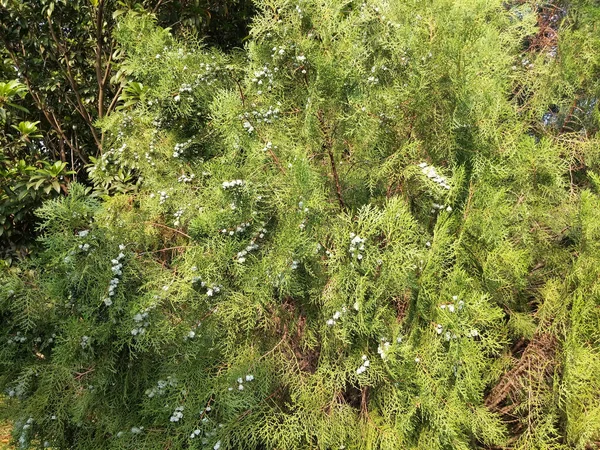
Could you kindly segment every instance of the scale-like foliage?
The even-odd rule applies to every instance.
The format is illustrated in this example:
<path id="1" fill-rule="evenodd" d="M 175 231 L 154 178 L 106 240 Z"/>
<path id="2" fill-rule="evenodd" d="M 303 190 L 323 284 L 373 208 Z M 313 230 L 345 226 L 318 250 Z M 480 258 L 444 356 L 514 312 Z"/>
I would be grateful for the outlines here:
<path id="1" fill-rule="evenodd" d="M 581 90 L 595 83 L 590 67 L 579 72 L 568 49 L 586 29 L 576 18 L 593 7 L 577 5 L 565 20 L 565 57 L 559 40 L 543 43 L 538 33 L 543 25 L 557 31 L 559 20 L 546 24 L 548 8 L 528 2 L 513 5 L 487 0 L 382 2 L 342 0 L 262 0 L 245 52 L 224 54 L 191 41 L 179 42 L 142 15 L 123 17 L 114 35 L 127 57 L 121 68 L 133 79 L 119 108 L 102 121 L 107 149 L 95 165 L 93 177 L 109 193 L 101 201 L 76 184 L 68 197 L 48 203 L 41 209 L 45 251 L 4 277 L 0 297 L 1 330 L 0 381 L 19 408 L 15 435 L 23 447 L 36 442 L 59 448 L 353 449 L 586 448 L 600 441 L 599 226 L 594 118 L 580 134 L 568 116 L 556 127 L 543 108 L 563 113 L 566 80 L 555 75 L 558 68 L 581 80 Z M 101 179 L 126 168 L 136 174 L 138 188 L 118 195 Z M 576 101 L 596 104 L 591 90 L 583 90 Z M 557 45 L 552 57 L 542 44 Z"/>

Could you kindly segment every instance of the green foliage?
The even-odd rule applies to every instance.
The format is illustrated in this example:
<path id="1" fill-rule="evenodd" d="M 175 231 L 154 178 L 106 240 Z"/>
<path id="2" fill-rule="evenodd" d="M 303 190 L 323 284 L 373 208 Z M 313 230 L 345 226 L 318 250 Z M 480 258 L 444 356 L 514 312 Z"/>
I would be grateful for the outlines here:
<path id="1" fill-rule="evenodd" d="M 99 121 L 105 141 L 102 154 L 89 167 L 90 178 L 107 194 L 101 200 L 81 184 L 73 183 L 68 196 L 48 201 L 39 209 L 42 252 L 2 275 L 0 287 L 0 381 L 15 409 L 15 439 L 24 449 L 37 442 L 59 448 L 355 449 L 590 448 L 600 440 L 599 259 L 600 227 L 596 135 L 593 116 L 583 129 L 571 124 L 582 99 L 594 106 L 597 56 L 588 49 L 586 69 L 570 60 L 578 36 L 592 34 L 593 5 L 575 4 L 563 21 L 552 19 L 547 5 L 477 0 L 418 2 L 261 0 L 245 50 L 225 54 L 190 37 L 177 38 L 141 12 L 120 15 L 113 35 L 124 58 L 119 68 L 128 81 L 113 110 Z M 544 25 L 566 37 L 548 41 Z M 580 95 L 567 89 L 574 77 L 581 81 Z M 572 113 L 563 109 L 577 97 Z"/>
<path id="2" fill-rule="evenodd" d="M 67 170 L 66 164 L 58 161 L 53 164 L 42 161 L 34 165 L 30 165 L 25 160 L 20 160 L 15 163 L 9 164 L 3 159 L 0 163 L 0 225 L 0 241 L 5 245 L 3 249 L 5 257 L 10 258 L 15 254 L 11 245 L 23 244 L 25 251 L 34 232 L 32 228 L 35 224 L 34 211 L 40 205 L 42 201 L 57 194 L 66 192 L 67 178 L 74 172 Z"/>
<path id="3" fill-rule="evenodd" d="M 152 12 L 163 26 L 171 26 L 178 34 L 195 36 L 227 48 L 239 45 L 247 33 L 247 25 L 254 10 L 248 0 L 215 1 L 211 0 L 178 1 L 146 0 L 140 2 L 109 0 L 1 0 L 0 5 L 0 80 L 11 79 L 7 82 L 0 82 L 0 125 L 3 129 L 0 138 L 0 255 L 8 262 L 18 254 L 26 254 L 33 246 L 36 223 L 32 212 L 45 197 L 39 192 L 58 191 L 57 183 L 69 184 L 65 174 L 72 172 L 75 179 L 104 188 L 107 193 L 116 189 L 120 192 L 129 192 L 138 179 L 136 171 L 124 170 L 113 176 L 104 177 L 102 171 L 91 171 L 89 180 L 87 168 L 102 154 L 105 138 L 95 123 L 114 109 L 121 98 L 125 101 L 123 107 L 133 106 L 137 101 L 143 101 L 143 86 L 136 84 L 119 65 L 123 57 L 123 48 L 116 50 L 112 32 L 117 18 L 127 13 L 142 15 Z M 59 176 L 50 174 L 46 170 L 57 161 L 70 167 Z M 23 190 L 21 186 L 35 186 L 33 190 Z M 29 181 L 27 175 L 35 172 L 35 176 Z"/>
<path id="4" fill-rule="evenodd" d="M 9 114 L 5 107 L 6 106 L 28 113 L 27 109 L 13 102 L 14 98 L 17 97 L 21 99 L 26 95 L 27 90 L 25 86 L 17 80 L 12 80 L 8 82 L 0 82 L 0 119 L 2 124 L 4 125 L 8 119 L 7 114 Z"/>
<path id="5" fill-rule="evenodd" d="M 67 177 L 74 172 L 67 170 L 67 163 L 58 161 L 53 164 L 47 162 L 42 137 L 37 126 L 39 122 L 31 122 L 27 120 L 21 120 L 29 115 L 29 111 L 20 104 L 26 95 L 26 87 L 16 80 L 0 83 L 0 166 L 0 246 L 3 265 L 11 262 L 13 256 L 29 252 L 33 239 L 35 223 L 34 210 L 40 206 L 42 201 L 55 193 L 66 192 Z"/>
<path id="6" fill-rule="evenodd" d="M 21 93 L 30 92 L 27 107 L 36 116 L 45 137 L 45 146 L 52 159 L 60 159 L 66 151 L 73 154 L 71 159 L 77 162 L 75 169 L 85 179 L 84 166 L 103 149 L 104 139 L 95 126 L 95 121 L 111 112 L 127 80 L 119 70 L 118 63 L 123 54 L 115 51 L 115 43 L 112 34 L 116 18 L 130 11 L 140 14 L 154 13 L 164 27 L 173 27 L 180 34 L 195 34 L 225 48 L 238 45 L 247 33 L 246 26 L 254 11 L 249 0 L 188 0 L 184 1 L 136 0 L 1 0 L 0 5 L 0 55 L 7 65 L 0 70 L 0 78 L 17 78 Z M 5 90 L 14 87 L 1 85 L 0 90 L 0 104 Z M 4 111 L 0 105 L 0 117 Z M 213 15 L 216 22 L 210 22 Z"/>

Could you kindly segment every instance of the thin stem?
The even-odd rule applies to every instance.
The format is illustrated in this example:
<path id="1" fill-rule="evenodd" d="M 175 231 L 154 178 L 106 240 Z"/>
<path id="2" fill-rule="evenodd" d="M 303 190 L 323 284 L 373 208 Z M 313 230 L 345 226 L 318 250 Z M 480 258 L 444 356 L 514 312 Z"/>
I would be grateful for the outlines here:
<path id="1" fill-rule="evenodd" d="M 192 239 L 192 237 L 185 233 L 177 229 L 161 224 L 153 222 L 146 221 L 144 223 L 159 227 L 161 227 L 172 231 L 182 235 L 190 239 Z"/>

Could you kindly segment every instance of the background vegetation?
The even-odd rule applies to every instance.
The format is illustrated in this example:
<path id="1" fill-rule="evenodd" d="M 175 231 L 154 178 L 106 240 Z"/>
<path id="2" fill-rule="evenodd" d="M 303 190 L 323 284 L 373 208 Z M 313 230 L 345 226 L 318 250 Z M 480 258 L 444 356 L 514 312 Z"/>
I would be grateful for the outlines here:
<path id="1" fill-rule="evenodd" d="M 0 4 L 0 83 L 0 140 L 0 240 L 3 258 L 10 264 L 15 255 L 27 253 L 33 244 L 36 222 L 33 212 L 43 200 L 67 191 L 66 186 L 71 180 L 90 184 L 87 169 L 103 152 L 104 134 L 95 122 L 114 110 L 129 80 L 128 73 L 119 66 L 123 55 L 112 35 L 117 18 L 128 12 L 132 14 L 153 14 L 161 26 L 170 28 L 174 34 L 200 39 L 223 50 L 241 45 L 248 32 L 248 24 L 254 8 L 249 0 L 122 1 L 112 0 L 47 0 L 39 1 L 3 0 Z M 132 182 L 127 173 L 120 173 L 121 182 Z"/>

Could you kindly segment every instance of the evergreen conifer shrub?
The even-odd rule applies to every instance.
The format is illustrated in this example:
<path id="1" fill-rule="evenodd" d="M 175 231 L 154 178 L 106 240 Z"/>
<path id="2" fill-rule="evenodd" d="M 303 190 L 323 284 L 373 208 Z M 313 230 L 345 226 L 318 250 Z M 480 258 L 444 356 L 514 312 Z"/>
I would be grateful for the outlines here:
<path id="1" fill-rule="evenodd" d="M 1 277 L 0 383 L 15 414 L 15 443 L 21 448 L 210 449 L 593 449 L 600 440 L 600 226 L 597 118 L 598 68 L 594 29 L 597 6 L 575 1 L 568 10 L 531 2 L 506 3 L 486 0 L 437 1 L 262 0 L 245 50 L 226 54 L 192 41 L 177 41 L 146 16 L 124 16 L 115 31 L 130 81 L 117 111 L 101 121 L 109 145 L 90 173 L 98 188 L 93 192 L 75 183 L 66 197 L 49 201 L 39 210 L 44 251 Z M 108 180 L 125 167 L 138 178 L 131 190 L 117 194 Z M 575 61 L 582 41 L 586 64 Z"/>

